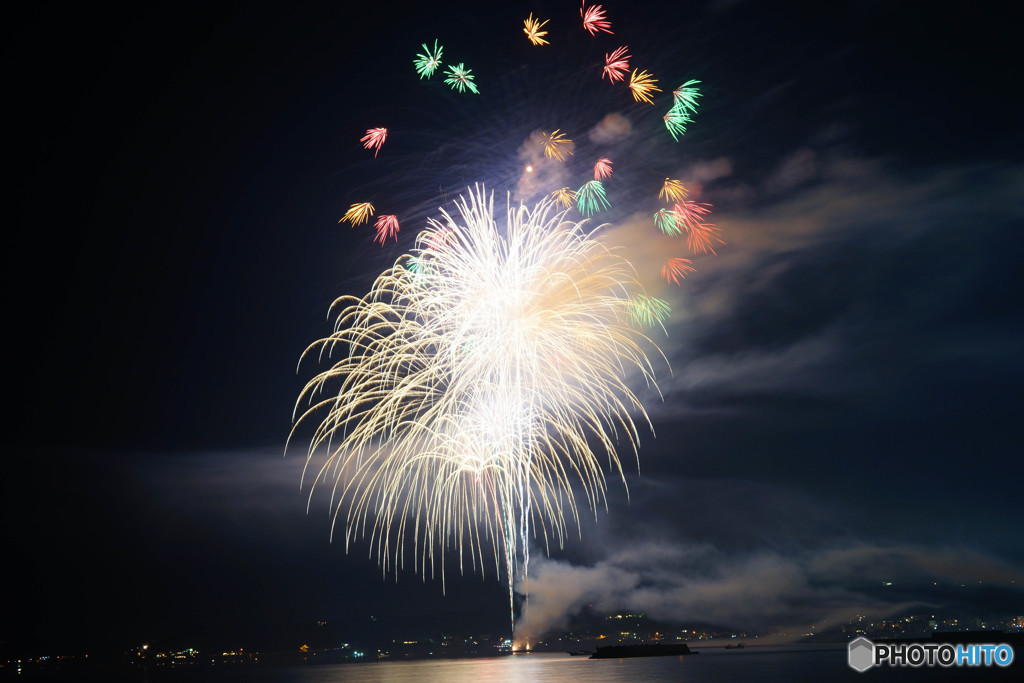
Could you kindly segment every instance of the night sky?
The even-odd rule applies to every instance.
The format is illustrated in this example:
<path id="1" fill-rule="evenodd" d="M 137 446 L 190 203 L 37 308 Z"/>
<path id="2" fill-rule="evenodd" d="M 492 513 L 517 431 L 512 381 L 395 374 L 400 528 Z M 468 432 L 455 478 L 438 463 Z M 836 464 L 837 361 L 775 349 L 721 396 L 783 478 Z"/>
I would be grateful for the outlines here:
<path id="1" fill-rule="evenodd" d="M 439 208 L 479 180 L 503 195 L 517 187 L 532 131 L 560 128 L 577 142 L 575 158 L 561 170 L 578 185 L 596 154 L 614 154 L 609 236 L 625 247 L 650 288 L 673 303 L 666 335 L 656 339 L 672 367 L 657 367 L 662 398 L 638 386 L 656 433 L 642 432 L 639 464 L 624 450 L 629 493 L 611 477 L 608 506 L 549 559 L 533 548 L 528 625 L 565 626 L 583 606 L 770 631 L 841 622 L 853 614 L 1024 613 L 1024 536 L 1021 532 L 1024 292 L 1024 172 L 1019 107 L 1011 106 L 1019 56 L 1012 22 L 974 2 L 943 12 L 932 2 L 609 2 L 615 36 L 585 34 L 573 2 L 443 3 L 401 13 L 387 2 L 358 7 L 255 3 L 242 6 L 28 9 L 8 21 L 3 62 L 7 131 L 6 359 L 11 370 L 3 434 L 3 553 L 9 570 L 0 637 L 10 649 L 160 641 L 295 647 L 318 619 L 351 633 L 507 632 L 508 618 L 504 580 L 493 574 L 425 580 L 408 570 L 384 577 L 365 544 L 330 543 L 329 500 L 299 487 L 304 446 L 283 455 L 295 400 L 316 365 L 295 367 L 305 346 L 330 332 L 328 305 L 342 294 L 362 295 Z M 682 178 L 700 200 L 711 203 L 725 243 L 677 288 L 658 279 L 667 244 L 649 221 L 663 178 Z M 603 55 L 621 44 L 669 90 L 691 77 L 703 81 L 702 107 L 682 141 L 674 144 L 660 123 L 666 92 L 652 108 L 599 78 Z M 475 72 L 481 95 L 461 94 L 415 75 L 411 59 L 434 37 Z M 370 227 L 337 225 L 347 206 L 368 200 L 404 222 L 398 245 L 374 245 Z M 550 19 L 549 46 L 531 47 L 520 30 L 528 13 Z M 377 160 L 357 140 L 376 125 L 392 131 Z M 628 130 L 609 142 L 597 134 L 612 120 L 628 121 Z"/>

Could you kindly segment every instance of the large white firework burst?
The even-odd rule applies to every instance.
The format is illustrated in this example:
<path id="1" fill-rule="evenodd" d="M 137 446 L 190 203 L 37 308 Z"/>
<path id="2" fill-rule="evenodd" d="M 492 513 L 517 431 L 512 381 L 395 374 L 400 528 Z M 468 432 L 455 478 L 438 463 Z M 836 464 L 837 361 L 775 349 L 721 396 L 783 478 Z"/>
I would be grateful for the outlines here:
<path id="1" fill-rule="evenodd" d="M 315 473 L 313 485 L 331 485 L 335 525 L 343 521 L 346 546 L 364 536 L 383 567 L 403 567 L 409 558 L 418 571 L 444 574 L 446 550 L 457 552 L 459 569 L 482 569 L 491 553 L 498 574 L 504 564 L 511 602 L 516 569 L 527 570 L 530 538 L 562 546 L 570 525 L 579 529 L 578 496 L 594 511 L 605 502 L 606 470 L 623 475 L 618 449 L 624 446 L 636 456 L 639 434 L 633 415 L 651 427 L 643 406 L 627 384 L 627 374 L 654 386 L 654 373 L 648 350 L 664 358 L 650 340 L 630 325 L 641 288 L 631 264 L 579 224 L 566 221 L 550 199 L 531 209 L 508 206 L 504 227 L 495 222 L 493 197 L 479 186 L 457 201 L 457 217 L 443 211 L 417 238 L 417 248 L 379 276 L 364 298 L 342 297 L 331 308 L 339 311 L 334 334 L 311 345 L 304 354 L 336 359 L 305 386 L 296 407 L 296 427 L 308 420 L 316 422 L 308 457 L 325 450 L 327 459 Z"/>

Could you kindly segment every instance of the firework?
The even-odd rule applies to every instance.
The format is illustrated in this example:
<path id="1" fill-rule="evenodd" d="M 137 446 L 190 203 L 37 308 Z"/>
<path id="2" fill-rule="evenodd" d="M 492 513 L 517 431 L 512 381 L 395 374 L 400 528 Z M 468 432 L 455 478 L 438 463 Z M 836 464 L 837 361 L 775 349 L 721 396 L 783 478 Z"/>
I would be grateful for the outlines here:
<path id="1" fill-rule="evenodd" d="M 373 128 L 367 130 L 365 135 L 360 139 L 365 149 L 369 149 L 373 148 L 375 151 L 374 156 L 376 157 L 387 136 L 387 128 Z"/>
<path id="2" fill-rule="evenodd" d="M 465 68 L 463 62 L 457 65 L 449 67 L 444 73 L 447 77 L 444 82 L 452 87 L 452 89 L 461 92 L 468 90 L 476 95 L 480 93 L 474 82 L 474 77 L 469 69 Z"/>
<path id="3" fill-rule="evenodd" d="M 605 12 L 601 5 L 595 5 L 587 9 L 584 1 L 581 6 L 580 14 L 583 22 L 583 26 L 591 35 L 595 35 L 599 30 L 607 33 L 612 34 L 610 21 L 606 19 Z"/>
<path id="4" fill-rule="evenodd" d="M 711 205 L 704 203 L 700 203 L 684 200 L 680 200 L 674 204 L 673 213 L 678 223 L 690 231 L 693 226 L 700 224 L 704 217 L 710 213 Z"/>
<path id="5" fill-rule="evenodd" d="M 567 155 L 573 155 L 572 148 L 573 142 L 557 129 L 551 133 L 545 132 L 541 132 L 544 153 L 548 158 L 552 158 L 558 161 L 564 161 Z"/>
<path id="6" fill-rule="evenodd" d="M 563 208 L 568 208 L 572 206 L 575 200 L 576 193 L 566 186 L 553 192 L 549 197 Z"/>
<path id="7" fill-rule="evenodd" d="M 441 58 L 443 51 L 443 46 L 439 46 L 437 40 L 435 40 L 433 51 L 424 44 L 421 45 L 425 53 L 418 54 L 414 62 L 414 66 L 421 79 L 425 77 L 429 79 L 441 64 Z"/>
<path id="8" fill-rule="evenodd" d="M 375 225 L 376 235 L 373 241 L 379 241 L 382 247 L 387 239 L 393 237 L 397 243 L 397 235 L 400 229 L 398 220 L 396 215 L 381 215 L 376 220 Z"/>
<path id="9" fill-rule="evenodd" d="M 629 71 L 629 60 L 631 56 L 627 54 L 628 46 L 621 46 L 612 52 L 605 55 L 605 65 L 602 71 L 602 80 L 606 75 L 611 82 L 623 81 L 626 75 Z"/>
<path id="10" fill-rule="evenodd" d="M 455 237 L 454 226 L 448 226 L 438 227 L 434 230 L 430 232 L 429 237 L 425 240 L 426 250 L 432 253 L 446 250 L 451 244 Z"/>
<path id="11" fill-rule="evenodd" d="M 578 496 L 593 510 L 604 502 L 607 483 L 602 461 L 621 477 L 620 445 L 636 453 L 640 436 L 633 415 L 649 425 L 643 406 L 625 382 L 626 368 L 633 368 L 651 385 L 655 379 L 645 348 L 655 347 L 627 322 L 661 321 L 667 308 L 644 294 L 631 265 L 576 223 L 564 222 L 549 198 L 533 209 L 508 207 L 503 227 L 495 221 L 493 200 L 480 187 L 457 201 L 459 221 L 445 213 L 417 238 L 417 248 L 379 276 L 365 298 L 341 297 L 331 309 L 338 312 L 334 334 L 311 345 L 302 357 L 334 358 L 332 366 L 310 379 L 297 400 L 293 432 L 306 421 L 315 424 L 306 467 L 313 486 L 331 488 L 334 525 L 343 527 L 346 547 L 363 537 L 385 570 L 411 564 L 424 573 L 445 575 L 447 549 L 457 550 L 458 570 L 494 568 L 507 574 L 511 607 L 515 572 L 528 566 L 529 538 L 562 546 L 570 526 L 579 526 Z M 442 229 L 453 232 L 449 245 L 439 252 L 426 247 Z M 321 467 L 309 469 L 313 456 L 322 448 L 326 457 Z"/>
<path id="12" fill-rule="evenodd" d="M 542 22 L 538 19 L 534 19 L 531 12 L 527 20 L 524 20 L 524 32 L 531 43 L 537 46 L 549 44 L 549 42 L 542 38 L 549 32 L 539 30 L 550 21 L 548 19 Z"/>
<path id="13" fill-rule="evenodd" d="M 351 222 L 353 227 L 366 222 L 373 216 L 374 208 L 372 204 L 368 202 L 358 203 L 352 205 L 338 222 L 339 223 L 347 221 Z"/>
<path id="14" fill-rule="evenodd" d="M 694 80 L 690 80 L 685 83 L 673 91 L 673 109 L 677 109 L 681 112 L 690 115 L 696 114 L 698 104 L 697 100 L 701 95 L 699 89 L 695 87 L 701 81 Z"/>
<path id="15" fill-rule="evenodd" d="M 629 301 L 629 315 L 633 325 L 639 328 L 653 327 L 662 323 L 668 316 L 671 310 L 670 306 L 666 300 L 642 294 L 638 294 Z"/>
<path id="16" fill-rule="evenodd" d="M 681 284 L 679 279 L 683 279 L 688 272 L 695 272 L 695 268 L 691 265 L 692 261 L 684 258 L 674 257 L 667 259 L 661 270 L 661 275 L 667 281 L 675 283 L 677 285 Z"/>
<path id="17" fill-rule="evenodd" d="M 594 170 L 594 180 L 602 180 L 608 178 L 612 173 L 612 167 L 613 163 L 610 159 L 602 158 L 595 163 Z"/>
<path id="18" fill-rule="evenodd" d="M 665 125 L 669 132 L 676 141 L 686 132 L 686 124 L 691 123 L 692 119 L 685 112 L 674 106 L 662 117 Z"/>
<path id="19" fill-rule="evenodd" d="M 665 125 L 675 141 L 686 132 L 686 124 L 693 122 L 692 116 L 697 110 L 697 100 L 701 96 L 699 89 L 695 87 L 701 81 L 690 80 L 673 91 L 673 105 L 663 118 Z"/>
<path id="20" fill-rule="evenodd" d="M 712 246 L 712 241 L 725 244 L 718 236 L 720 231 L 714 224 L 704 223 L 704 217 L 708 215 L 712 207 L 710 204 L 682 200 L 674 205 L 672 212 L 679 227 L 685 229 L 687 236 L 688 248 L 695 254 L 699 252 L 716 254 Z"/>
<path id="21" fill-rule="evenodd" d="M 576 201 L 578 209 L 584 216 L 590 216 L 601 210 L 610 208 L 610 203 L 607 201 L 603 184 L 598 180 L 591 180 L 584 184 L 576 193 Z"/>
<path id="22" fill-rule="evenodd" d="M 659 193 L 659 199 L 675 202 L 682 201 L 687 197 L 688 193 L 684 185 L 680 181 L 666 178 L 662 187 Z"/>
<path id="23" fill-rule="evenodd" d="M 676 236 L 683 233 L 679 226 L 675 215 L 671 210 L 662 208 L 655 212 L 654 217 L 655 226 L 663 233 L 670 236 Z"/>
<path id="24" fill-rule="evenodd" d="M 650 95 L 654 92 L 661 92 L 660 88 L 656 87 L 657 80 L 645 70 L 639 70 L 633 69 L 628 86 L 636 102 L 642 101 L 653 105 L 653 100 Z"/>
<path id="25" fill-rule="evenodd" d="M 714 224 L 699 222 L 688 226 L 687 241 L 688 248 L 695 254 L 699 251 L 707 253 L 717 254 L 712 246 L 712 241 L 722 244 L 725 242 L 719 238 L 720 229 Z"/>

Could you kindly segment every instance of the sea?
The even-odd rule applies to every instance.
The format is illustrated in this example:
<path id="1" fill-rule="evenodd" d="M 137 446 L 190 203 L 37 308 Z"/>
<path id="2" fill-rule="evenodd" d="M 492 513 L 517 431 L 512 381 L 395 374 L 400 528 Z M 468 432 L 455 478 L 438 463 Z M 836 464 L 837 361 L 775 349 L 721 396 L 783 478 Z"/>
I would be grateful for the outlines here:
<path id="1" fill-rule="evenodd" d="M 748 646 L 742 649 L 718 647 L 693 647 L 698 654 L 683 656 L 618 659 L 591 659 L 566 653 L 531 653 L 484 658 L 401 661 L 383 661 L 321 665 L 243 667 L 239 669 L 204 670 L 198 679 L 182 671 L 175 675 L 149 675 L 146 680 L 151 682 L 204 680 L 219 683 L 251 682 L 256 683 L 442 683 L 526 682 L 621 683 L 647 681 L 685 681 L 689 683 L 704 683 L 728 681 L 809 681 L 873 683 L 878 682 L 1024 680 L 1024 666 L 1017 662 L 1005 668 L 879 667 L 860 673 L 848 667 L 846 644 L 799 644 L 780 646 Z"/>

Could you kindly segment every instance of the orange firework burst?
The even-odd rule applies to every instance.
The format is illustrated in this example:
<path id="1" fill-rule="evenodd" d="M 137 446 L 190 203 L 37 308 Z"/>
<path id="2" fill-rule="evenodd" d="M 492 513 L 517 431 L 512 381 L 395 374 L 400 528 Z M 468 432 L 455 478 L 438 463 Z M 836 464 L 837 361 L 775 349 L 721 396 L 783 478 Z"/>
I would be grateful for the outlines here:
<path id="1" fill-rule="evenodd" d="M 350 222 L 353 228 L 355 226 L 367 222 L 374 212 L 374 206 L 369 202 L 352 204 L 345 214 L 338 222 L 339 224 L 346 221 Z"/>
<path id="2" fill-rule="evenodd" d="M 365 135 L 360 140 L 363 144 L 364 148 L 369 149 L 374 148 L 375 152 L 374 156 L 376 157 L 387 136 L 387 128 L 380 127 L 367 130 Z"/>
<path id="3" fill-rule="evenodd" d="M 564 208 L 568 208 L 575 203 L 576 193 L 568 187 L 564 187 L 552 192 L 551 197 Z"/>
<path id="4" fill-rule="evenodd" d="M 564 133 L 560 133 L 559 128 L 551 133 L 542 132 L 544 153 L 548 158 L 552 158 L 558 161 L 564 161 L 567 155 L 572 155 L 572 140 L 566 138 Z"/>
<path id="5" fill-rule="evenodd" d="M 687 241 L 689 249 L 695 254 L 699 252 L 716 254 L 712 246 L 712 241 L 716 241 L 720 244 L 725 244 L 718 236 L 720 230 L 713 224 L 703 222 L 704 217 L 708 215 L 712 207 L 711 204 L 683 200 L 674 205 L 673 212 L 677 225 L 687 230 Z"/>
<path id="6" fill-rule="evenodd" d="M 594 170 L 594 180 L 601 180 L 607 178 L 612 174 L 612 167 L 613 163 L 610 159 L 602 158 L 595 163 Z"/>
<path id="7" fill-rule="evenodd" d="M 695 223 L 691 225 L 688 225 L 687 244 L 692 253 L 696 254 L 699 250 L 705 253 L 717 254 L 712 246 L 712 239 L 720 244 L 726 244 L 719 237 L 720 229 L 713 224 L 707 223 Z"/>
<path id="8" fill-rule="evenodd" d="M 639 70 L 634 69 L 630 78 L 629 87 L 636 102 L 642 101 L 654 105 L 651 95 L 654 92 L 662 92 L 656 85 L 657 81 L 653 76 L 645 70 Z"/>
<path id="9" fill-rule="evenodd" d="M 376 235 L 373 241 L 379 241 L 382 247 L 387 239 L 393 237 L 397 243 L 397 235 L 400 229 L 397 217 L 396 215 L 381 215 L 376 220 L 375 225 Z"/>
<path id="10" fill-rule="evenodd" d="M 534 19 L 531 12 L 529 18 L 524 21 L 524 32 L 527 36 L 528 40 L 534 45 L 545 45 L 550 43 L 542 38 L 549 32 L 540 30 L 543 26 L 547 24 L 549 20 L 541 22 L 539 18 Z"/>
<path id="11" fill-rule="evenodd" d="M 623 81 L 626 75 L 629 71 L 629 60 L 631 56 L 627 54 L 628 46 L 623 46 L 618 48 L 614 52 L 605 54 L 605 65 L 602 72 L 602 78 L 607 76 L 611 82 Z"/>
<path id="12" fill-rule="evenodd" d="M 661 270 L 662 277 L 668 281 L 680 286 L 680 280 L 684 278 L 687 273 L 696 271 L 692 265 L 692 261 L 684 258 L 674 257 L 668 259 L 663 266 Z"/>
<path id="13" fill-rule="evenodd" d="M 668 201 L 678 202 L 683 200 L 687 197 L 688 193 L 686 188 L 680 181 L 666 178 L 662 188 L 659 194 L 659 198 Z"/>

